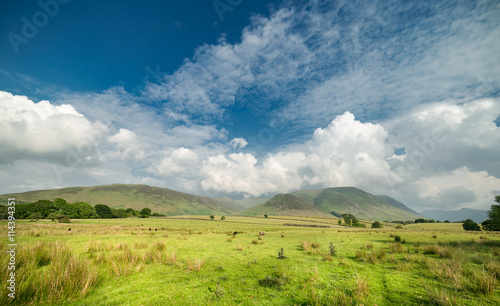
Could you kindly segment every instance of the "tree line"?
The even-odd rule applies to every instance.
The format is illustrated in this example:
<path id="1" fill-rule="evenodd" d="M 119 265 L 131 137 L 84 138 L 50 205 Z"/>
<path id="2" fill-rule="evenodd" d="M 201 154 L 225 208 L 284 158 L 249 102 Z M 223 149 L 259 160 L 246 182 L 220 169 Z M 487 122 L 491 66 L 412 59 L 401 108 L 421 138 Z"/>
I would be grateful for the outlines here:
<path id="1" fill-rule="evenodd" d="M 65 200 L 61 198 L 56 198 L 54 201 L 42 200 L 32 203 L 16 203 L 15 219 L 51 219 L 53 220 L 65 217 L 73 219 L 87 219 L 100 218 L 104 219 L 121 218 L 133 217 L 146 218 L 150 216 L 165 216 L 157 213 L 152 213 L 151 209 L 145 207 L 141 211 L 130 208 L 125 209 L 121 208 L 112 208 L 104 204 L 97 204 L 93 206 L 85 202 L 80 201 L 72 203 L 69 203 Z M 0 205 L 0 219 L 7 219 L 7 207 L 4 205 Z"/>
<path id="2" fill-rule="evenodd" d="M 486 230 L 487 231 L 500 231 L 500 195 L 497 195 L 493 200 L 499 204 L 492 204 L 489 211 L 488 210 L 488 215 L 489 219 L 481 223 L 481 227 L 471 219 L 464 220 L 463 227 L 465 230 L 476 231 Z"/>

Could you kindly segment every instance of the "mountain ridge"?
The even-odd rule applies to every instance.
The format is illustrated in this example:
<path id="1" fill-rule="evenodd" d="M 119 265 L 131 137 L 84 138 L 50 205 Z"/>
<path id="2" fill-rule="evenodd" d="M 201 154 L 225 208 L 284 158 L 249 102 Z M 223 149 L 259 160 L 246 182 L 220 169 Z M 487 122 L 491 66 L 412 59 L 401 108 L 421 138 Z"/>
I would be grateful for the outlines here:
<path id="1" fill-rule="evenodd" d="M 471 219 L 477 223 L 481 223 L 486 220 L 489 219 L 488 215 L 488 211 L 484 210 L 478 210 L 466 208 L 462 208 L 458 210 L 430 210 L 422 211 L 421 214 L 426 217 L 442 221 L 448 220 L 452 222 L 457 222 L 462 221 L 467 219 Z"/>
<path id="2" fill-rule="evenodd" d="M 170 189 L 140 184 L 113 184 L 84 187 L 71 187 L 56 189 L 38 190 L 0 195 L 0 201 L 4 202 L 9 198 L 15 197 L 17 201 L 31 203 L 44 199 L 53 200 L 59 197 L 71 202 L 83 201 L 93 205 L 98 204 L 105 204 L 114 208 L 131 208 L 139 210 L 145 207 L 149 208 L 156 212 L 168 215 L 237 214 L 252 214 L 260 210 L 272 213 L 269 209 L 258 208 L 253 210 L 248 210 L 267 203 L 278 195 L 291 205 L 297 204 L 297 209 L 288 209 L 288 213 L 329 216 L 350 213 L 361 219 L 382 221 L 391 220 L 409 220 L 423 217 L 407 207 L 402 203 L 388 196 L 375 196 L 355 187 L 335 187 L 313 190 L 303 189 L 287 194 L 279 194 L 271 198 L 253 198 L 237 200 L 228 197 L 212 198 L 189 194 Z M 383 197 L 389 201 L 383 201 L 378 197 Z M 287 202 L 281 204 L 287 206 Z"/>

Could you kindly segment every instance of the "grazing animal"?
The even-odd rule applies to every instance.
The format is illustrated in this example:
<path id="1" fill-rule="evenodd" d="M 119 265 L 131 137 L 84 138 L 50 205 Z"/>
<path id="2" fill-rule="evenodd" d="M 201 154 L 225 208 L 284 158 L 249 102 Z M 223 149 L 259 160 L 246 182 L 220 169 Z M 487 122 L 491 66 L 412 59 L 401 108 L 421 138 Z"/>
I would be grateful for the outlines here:
<path id="1" fill-rule="evenodd" d="M 235 235 L 239 232 L 236 231 L 234 232 L 233 233 L 233 237 L 235 237 Z"/>
<path id="2" fill-rule="evenodd" d="M 151 228 L 149 228 L 149 231 L 151 231 Z"/>
<path id="3" fill-rule="evenodd" d="M 156 231 L 157 231 L 156 227 L 155 230 Z"/>
<path id="4" fill-rule="evenodd" d="M 71 228 L 68 228 L 68 231 L 71 231 Z"/>
<path id="5" fill-rule="evenodd" d="M 260 235 L 261 237 L 266 235 L 265 234 L 263 231 L 260 231 L 259 233 L 259 237 Z"/>

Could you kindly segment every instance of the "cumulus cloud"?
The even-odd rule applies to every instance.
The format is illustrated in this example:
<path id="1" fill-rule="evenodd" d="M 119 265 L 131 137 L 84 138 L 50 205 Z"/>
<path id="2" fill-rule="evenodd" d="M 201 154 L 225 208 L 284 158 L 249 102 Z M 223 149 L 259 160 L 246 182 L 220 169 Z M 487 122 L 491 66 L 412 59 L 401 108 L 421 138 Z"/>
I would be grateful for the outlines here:
<path id="1" fill-rule="evenodd" d="M 241 149 L 245 148 L 248 144 L 248 142 L 243 138 L 233 138 L 229 143 L 233 148 L 234 149 Z"/>
<path id="2" fill-rule="evenodd" d="M 56 106 L 47 101 L 34 102 L 23 96 L 18 96 L 5 92 L 0 92 L 0 161 L 4 163 L 22 159 L 44 159 L 53 160 L 58 159 L 62 163 L 68 152 L 73 151 L 86 156 L 90 155 L 103 140 L 108 132 L 107 127 L 99 122 L 91 122 L 80 113 L 76 111 L 73 106 L 66 104 Z"/>
<path id="3" fill-rule="evenodd" d="M 351 113 L 347 112 L 335 118 L 327 128 L 320 128 L 315 131 L 311 139 L 305 145 L 302 151 L 284 151 L 268 155 L 260 164 L 252 154 L 232 154 L 228 156 L 220 155 L 208 158 L 203 167 L 201 173 L 206 179 L 202 181 L 202 188 L 207 189 L 214 189 L 226 192 L 240 191 L 252 195 L 259 195 L 263 193 L 285 191 L 310 186 L 347 186 L 372 187 L 381 183 L 390 184 L 390 166 L 386 159 L 392 156 L 392 151 L 386 144 L 388 135 L 382 126 L 370 123 L 362 123 L 356 120 Z"/>
<path id="4" fill-rule="evenodd" d="M 168 156 L 164 158 L 156 169 L 154 168 L 150 168 L 152 172 L 157 172 L 161 176 L 166 177 L 170 177 L 175 175 L 184 174 L 191 170 L 196 169 L 196 164 L 198 160 L 198 155 L 191 150 L 183 147 L 175 150 Z"/>
<path id="5" fill-rule="evenodd" d="M 129 130 L 121 128 L 118 133 L 112 136 L 108 139 L 111 143 L 115 144 L 121 155 L 126 158 L 131 158 L 135 160 L 139 160 L 144 158 L 146 154 L 144 149 L 147 149 L 146 145 L 141 143 L 143 142 L 139 140 L 138 135 L 133 132 Z"/>

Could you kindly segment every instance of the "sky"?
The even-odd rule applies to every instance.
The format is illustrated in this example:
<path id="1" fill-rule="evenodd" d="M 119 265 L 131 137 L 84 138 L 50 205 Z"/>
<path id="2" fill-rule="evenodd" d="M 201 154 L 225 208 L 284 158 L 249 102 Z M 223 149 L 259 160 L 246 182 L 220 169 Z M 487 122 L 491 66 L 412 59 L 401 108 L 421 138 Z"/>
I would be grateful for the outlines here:
<path id="1" fill-rule="evenodd" d="M 302 189 L 353 186 L 374 194 L 387 194 L 418 211 L 432 209 L 489 208 L 500 187 L 500 1 L 262 1 L 235 0 L 195 1 L 98 1 L 58 0 L 20 1 L 8 0 L 0 2 L 0 193 L 117 183 L 146 184 L 211 197 L 228 196 L 238 198 L 266 196 Z"/>

